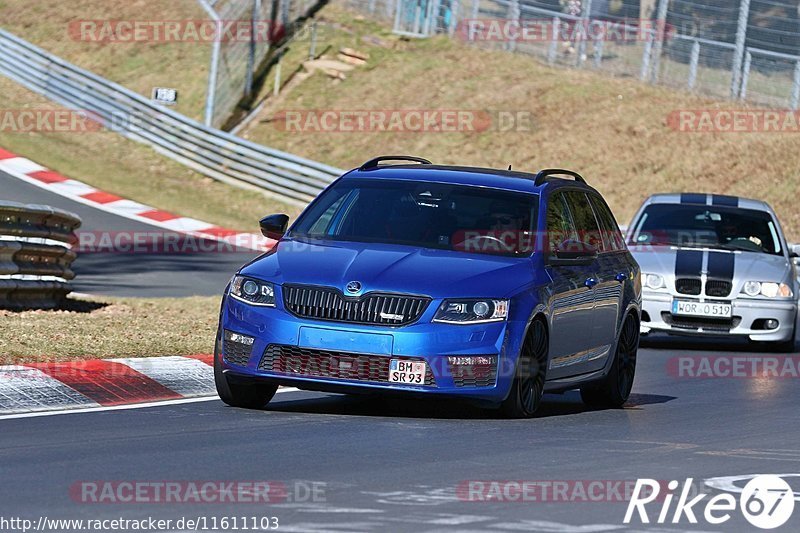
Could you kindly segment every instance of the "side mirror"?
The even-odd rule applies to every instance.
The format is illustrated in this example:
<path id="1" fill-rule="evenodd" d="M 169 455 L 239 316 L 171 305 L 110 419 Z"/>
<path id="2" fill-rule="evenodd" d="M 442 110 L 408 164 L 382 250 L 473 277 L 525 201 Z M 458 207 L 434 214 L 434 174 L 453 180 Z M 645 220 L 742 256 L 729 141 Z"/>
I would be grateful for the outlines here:
<path id="1" fill-rule="evenodd" d="M 549 263 L 554 266 L 587 265 L 594 261 L 597 256 L 597 248 L 590 244 L 584 242 L 572 240 L 568 240 L 560 244 L 557 250 L 550 256 Z"/>
<path id="2" fill-rule="evenodd" d="M 789 244 L 789 254 L 790 258 L 800 258 L 800 244 Z"/>
<path id="3" fill-rule="evenodd" d="M 286 232 L 288 225 L 289 217 L 284 214 L 275 214 L 264 217 L 260 221 L 260 225 L 261 233 L 266 237 L 273 240 L 280 240 Z"/>

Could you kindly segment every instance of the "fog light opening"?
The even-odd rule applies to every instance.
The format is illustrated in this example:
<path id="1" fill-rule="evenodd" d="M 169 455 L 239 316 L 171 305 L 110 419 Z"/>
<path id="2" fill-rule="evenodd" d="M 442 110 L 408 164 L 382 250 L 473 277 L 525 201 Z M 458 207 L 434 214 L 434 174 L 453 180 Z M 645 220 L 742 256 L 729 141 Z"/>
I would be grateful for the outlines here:
<path id="1" fill-rule="evenodd" d="M 752 325 L 752 329 L 757 330 L 774 330 L 778 328 L 780 324 L 777 319 L 756 319 Z"/>
<path id="2" fill-rule="evenodd" d="M 247 346 L 252 346 L 255 339 L 252 337 L 245 335 L 225 330 L 225 340 L 239 344 Z"/>

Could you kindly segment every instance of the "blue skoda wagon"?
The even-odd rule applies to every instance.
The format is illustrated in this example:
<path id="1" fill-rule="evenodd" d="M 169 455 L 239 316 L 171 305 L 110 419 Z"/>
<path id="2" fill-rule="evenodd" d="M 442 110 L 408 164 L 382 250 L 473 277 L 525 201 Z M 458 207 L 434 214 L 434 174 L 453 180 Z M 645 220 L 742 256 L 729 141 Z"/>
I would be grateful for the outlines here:
<path id="1" fill-rule="evenodd" d="M 486 407 L 499 408 L 508 417 L 532 417 L 545 393 L 579 389 L 586 404 L 618 408 L 628 399 L 634 379 L 640 327 L 641 283 L 639 267 L 627 249 L 614 218 L 602 196 L 573 171 L 551 169 L 532 174 L 507 170 L 432 165 L 428 160 L 404 156 L 384 156 L 372 160 L 340 177 L 312 202 L 289 228 L 287 215 L 273 215 L 260 220 L 263 234 L 278 241 L 274 248 L 240 269 L 225 290 L 215 348 L 215 380 L 220 399 L 232 406 L 258 408 L 267 405 L 280 385 L 315 391 L 461 397 Z"/>

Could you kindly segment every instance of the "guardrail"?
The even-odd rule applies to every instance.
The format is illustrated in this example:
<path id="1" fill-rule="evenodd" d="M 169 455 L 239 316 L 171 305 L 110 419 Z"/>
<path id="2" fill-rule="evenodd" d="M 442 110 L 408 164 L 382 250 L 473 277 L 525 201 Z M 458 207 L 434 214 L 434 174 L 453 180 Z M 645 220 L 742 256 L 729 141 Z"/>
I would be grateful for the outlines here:
<path id="1" fill-rule="evenodd" d="M 57 306 L 73 288 L 68 282 L 76 277 L 70 267 L 77 254 L 69 248 L 76 240 L 75 231 L 81 224 L 81 220 L 77 215 L 47 206 L 22 204 L 14 202 L 0 202 L 0 308 L 52 308 Z"/>
<path id="2" fill-rule="evenodd" d="M 5 31 L 0 29 L 0 73 L 51 100 L 72 109 L 86 112 L 92 119 L 130 139 L 150 145 L 158 152 L 211 178 L 236 185 L 261 190 L 295 204 L 306 204 L 344 171 L 339 169 L 250 142 L 229 133 L 209 127 L 164 107 L 153 104 L 150 100 L 119 85 L 69 63 Z"/>

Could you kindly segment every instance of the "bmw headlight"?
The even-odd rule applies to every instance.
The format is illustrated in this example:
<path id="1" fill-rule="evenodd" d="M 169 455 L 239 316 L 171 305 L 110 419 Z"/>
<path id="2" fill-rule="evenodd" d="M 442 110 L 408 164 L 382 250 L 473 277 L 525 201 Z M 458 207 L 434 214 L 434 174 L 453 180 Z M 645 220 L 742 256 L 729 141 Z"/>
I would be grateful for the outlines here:
<path id="1" fill-rule="evenodd" d="M 742 291 L 745 294 L 752 297 L 762 296 L 768 298 L 778 298 L 776 297 L 787 298 L 792 297 L 793 293 L 791 287 L 784 283 L 767 282 L 751 281 L 747 281 L 744 285 Z"/>
<path id="2" fill-rule="evenodd" d="M 655 274 L 641 273 L 642 285 L 650 289 L 655 290 L 666 288 L 666 284 L 664 279 L 661 275 Z"/>
<path id="3" fill-rule="evenodd" d="M 509 304 L 508 300 L 484 299 L 450 299 L 444 301 L 437 311 L 433 321 L 435 322 L 461 324 L 470 324 L 501 321 L 506 319 L 508 315 L 508 308 Z"/>
<path id="4" fill-rule="evenodd" d="M 232 279 L 230 287 L 230 295 L 234 298 L 253 305 L 266 306 L 275 306 L 275 301 L 274 284 L 242 276 L 237 275 Z"/>

